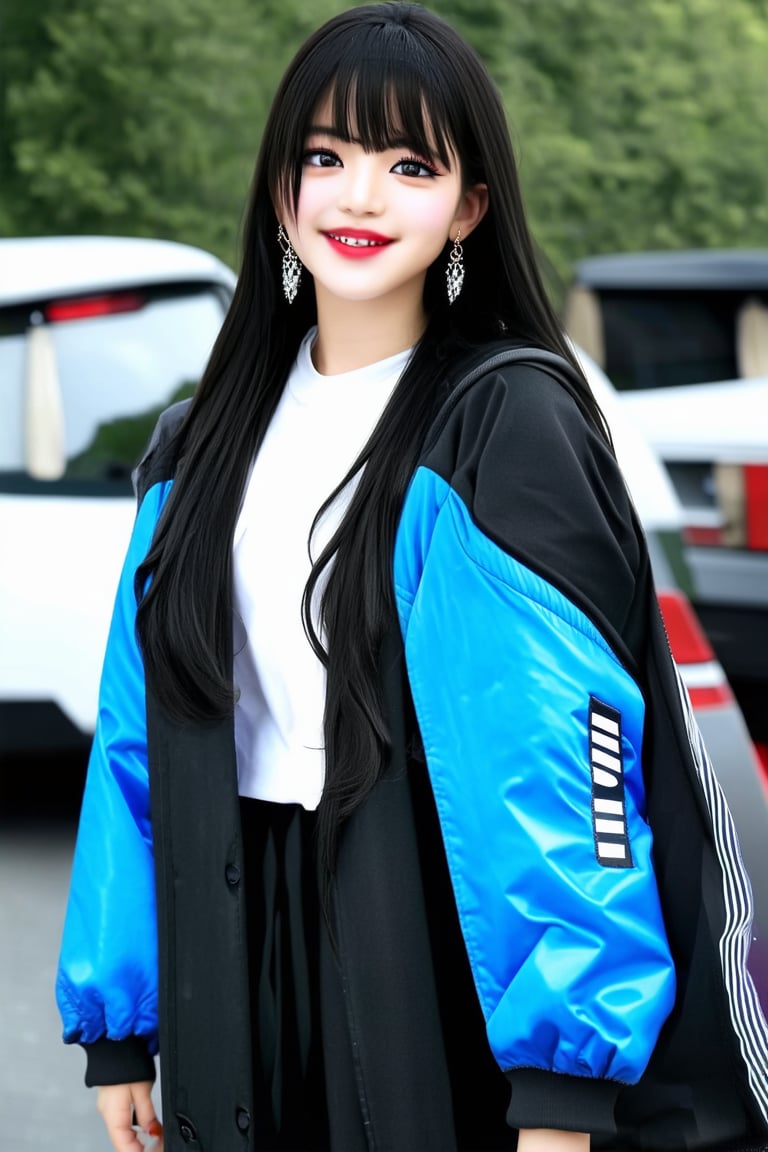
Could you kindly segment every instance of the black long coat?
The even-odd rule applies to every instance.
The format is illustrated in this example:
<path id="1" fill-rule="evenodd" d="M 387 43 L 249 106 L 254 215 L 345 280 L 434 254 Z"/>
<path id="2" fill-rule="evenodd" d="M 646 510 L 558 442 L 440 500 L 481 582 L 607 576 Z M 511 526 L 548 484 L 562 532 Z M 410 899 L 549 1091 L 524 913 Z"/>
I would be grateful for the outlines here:
<path id="1" fill-rule="evenodd" d="M 472 1132 L 468 1115 L 503 1106 L 504 1081 L 493 1077 L 465 961 L 433 804 L 423 765 L 408 752 L 417 746 L 400 636 L 394 621 L 380 663 L 392 741 L 392 755 L 380 782 L 344 828 L 331 899 L 335 953 L 323 936 L 322 957 L 330 1089 L 337 1117 L 333 1152 L 449 1152 L 453 1148 L 502 1148 L 495 1118 Z M 766 1125 L 749 1082 L 766 1058 L 758 1040 L 746 1059 L 736 1032 L 717 947 L 733 914 L 730 890 L 723 883 L 722 826 L 730 836 L 727 813 L 686 708 L 655 601 L 647 555 L 643 551 L 638 580 L 647 641 L 642 651 L 648 722 L 644 752 L 649 822 L 654 832 L 656 874 L 677 974 L 678 998 L 641 1083 L 618 1092 L 615 1134 L 593 1139 L 593 1148 L 672 1150 L 765 1145 Z M 251 1152 L 253 1144 L 243 861 L 232 719 L 213 727 L 179 728 L 164 718 L 149 688 L 147 713 L 153 825 L 164 832 L 156 838 L 160 981 L 160 1043 L 167 1152 L 190 1148 Z M 167 477 L 168 457 L 157 443 L 143 485 Z M 547 1124 L 545 1085 L 541 1085 L 541 1127 Z M 465 390 L 484 373 L 477 370 L 464 385 Z M 464 1081 L 456 1079 L 457 1053 Z"/>

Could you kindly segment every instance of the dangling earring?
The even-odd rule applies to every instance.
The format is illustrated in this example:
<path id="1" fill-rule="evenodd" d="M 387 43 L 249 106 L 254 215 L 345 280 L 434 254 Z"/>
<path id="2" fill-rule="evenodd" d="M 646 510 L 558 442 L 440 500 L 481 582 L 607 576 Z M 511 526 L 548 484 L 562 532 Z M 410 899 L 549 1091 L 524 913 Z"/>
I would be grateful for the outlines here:
<path id="1" fill-rule="evenodd" d="M 282 284 L 285 297 L 289 305 L 293 302 L 297 294 L 301 282 L 302 266 L 281 222 L 278 229 L 278 242 L 283 253 L 282 266 Z"/>
<path id="2" fill-rule="evenodd" d="M 449 261 L 446 271 L 447 288 L 449 304 L 453 304 L 460 294 L 463 286 L 465 271 L 463 260 L 463 249 L 460 243 L 461 234 L 459 229 L 450 254 Z"/>

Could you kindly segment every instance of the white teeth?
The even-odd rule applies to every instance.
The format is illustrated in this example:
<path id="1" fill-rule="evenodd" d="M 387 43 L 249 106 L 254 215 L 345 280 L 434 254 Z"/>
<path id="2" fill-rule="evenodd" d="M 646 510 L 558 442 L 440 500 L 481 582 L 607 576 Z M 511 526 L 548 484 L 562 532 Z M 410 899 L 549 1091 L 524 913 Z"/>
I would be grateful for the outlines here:
<path id="1" fill-rule="evenodd" d="M 331 233 L 331 238 L 345 245 L 359 247 L 374 247 L 383 246 L 383 242 L 373 241 L 365 239 L 348 237 L 349 236 L 338 236 Z"/>

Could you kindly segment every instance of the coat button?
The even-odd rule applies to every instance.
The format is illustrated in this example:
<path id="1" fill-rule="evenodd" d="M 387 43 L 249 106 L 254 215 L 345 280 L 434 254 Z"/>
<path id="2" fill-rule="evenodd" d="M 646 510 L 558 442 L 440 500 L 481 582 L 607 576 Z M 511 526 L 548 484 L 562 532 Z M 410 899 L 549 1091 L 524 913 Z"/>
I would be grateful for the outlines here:
<path id="1" fill-rule="evenodd" d="M 242 1132 L 247 1132 L 251 1123 L 251 1116 L 249 1110 L 242 1107 L 237 1109 L 236 1116 L 236 1122 L 238 1129 Z"/>
<path id="2" fill-rule="evenodd" d="M 197 1141 L 197 1133 L 193 1124 L 187 1117 L 181 1114 L 175 1114 L 179 1125 L 179 1131 L 182 1139 L 185 1143 L 189 1144 Z"/>
<path id="3" fill-rule="evenodd" d="M 236 864 L 228 863 L 225 869 L 225 876 L 228 884 L 233 887 L 237 886 L 240 882 L 241 876 L 241 870 Z"/>

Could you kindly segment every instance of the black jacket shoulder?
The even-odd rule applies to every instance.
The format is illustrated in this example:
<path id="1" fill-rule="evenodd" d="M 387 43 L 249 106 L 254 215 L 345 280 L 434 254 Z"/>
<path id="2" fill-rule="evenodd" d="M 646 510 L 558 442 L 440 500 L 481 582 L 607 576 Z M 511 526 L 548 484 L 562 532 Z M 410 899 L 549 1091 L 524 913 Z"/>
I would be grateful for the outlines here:
<path id="1" fill-rule="evenodd" d="M 191 404 L 191 398 L 187 398 L 170 406 L 161 413 L 154 428 L 142 459 L 132 473 L 132 481 L 137 500 L 140 505 L 146 492 L 153 484 L 171 478 L 175 471 L 177 460 L 177 436 L 184 422 Z"/>
<path id="2" fill-rule="evenodd" d="M 558 357 L 532 350 L 530 359 L 493 363 L 467 377 L 469 384 L 458 383 L 438 413 L 426 441 L 421 464 L 440 475 L 463 501 L 478 528 L 498 545 L 561 590 L 588 615 L 629 664 L 636 664 L 641 654 L 643 625 L 637 596 L 648 574 L 647 546 L 626 485 L 609 440 L 589 416 L 572 367 Z"/>

